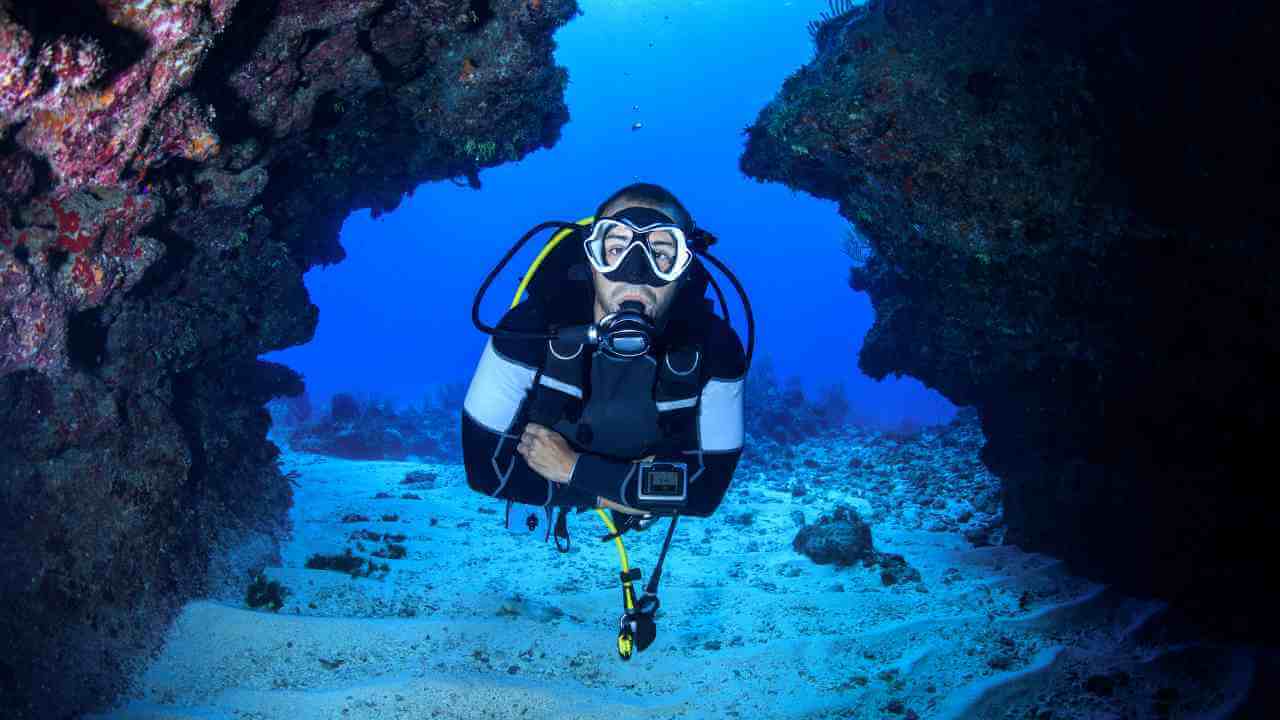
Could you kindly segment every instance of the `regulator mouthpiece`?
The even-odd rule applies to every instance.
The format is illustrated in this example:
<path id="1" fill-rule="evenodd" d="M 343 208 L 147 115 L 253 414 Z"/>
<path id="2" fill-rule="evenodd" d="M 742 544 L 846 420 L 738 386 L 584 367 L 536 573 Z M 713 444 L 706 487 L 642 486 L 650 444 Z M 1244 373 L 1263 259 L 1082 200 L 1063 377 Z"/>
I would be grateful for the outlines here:
<path id="1" fill-rule="evenodd" d="M 636 301 L 626 301 L 621 304 L 621 309 L 605 316 L 596 324 L 567 327 L 556 332 L 555 339 L 566 344 L 582 344 L 600 348 L 610 355 L 621 358 L 632 358 L 644 355 L 651 349 L 656 330 L 654 325 L 645 314 L 643 304 Z"/>
<path id="2" fill-rule="evenodd" d="M 645 314 L 643 304 L 637 301 L 625 301 L 618 312 L 607 315 L 598 323 L 599 345 L 608 353 L 618 357 L 627 358 L 642 356 L 650 350 L 656 330 L 653 324 Z"/>

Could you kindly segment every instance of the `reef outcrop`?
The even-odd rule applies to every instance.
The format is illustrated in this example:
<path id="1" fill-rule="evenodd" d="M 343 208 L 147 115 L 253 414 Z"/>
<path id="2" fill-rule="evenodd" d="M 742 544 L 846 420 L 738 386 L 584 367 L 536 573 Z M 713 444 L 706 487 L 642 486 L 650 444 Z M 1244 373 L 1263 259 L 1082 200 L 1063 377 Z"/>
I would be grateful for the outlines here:
<path id="1" fill-rule="evenodd" d="M 217 578 L 209 558 L 238 550 L 243 572 L 270 560 L 274 536 L 286 523 L 291 487 L 276 465 L 264 402 L 303 391 L 300 377 L 286 368 L 257 360 L 259 354 L 309 341 L 318 318 L 301 279 L 307 268 L 343 259 L 337 230 L 359 208 L 386 213 L 420 182 L 447 179 L 478 185 L 478 171 L 553 145 L 569 115 L 562 99 L 568 73 L 554 65 L 552 33 L 578 11 L 573 0 L 323 0 L 144 2 L 85 0 L 69 11 L 58 4 L 0 0 L 0 551 L 1 713 L 6 717 L 66 718 L 111 702 L 159 641 L 178 607 L 196 593 L 242 598 L 250 577 Z"/>
<path id="2" fill-rule="evenodd" d="M 832 16 L 812 25 L 817 51 L 751 125 L 741 166 L 745 173 L 834 200 L 865 242 L 849 284 L 870 294 L 877 315 L 858 362 L 869 375 L 911 374 L 958 404 L 977 407 L 988 439 L 982 459 L 1002 480 L 1008 542 L 1065 558 L 1078 571 L 1137 593 L 1170 598 L 1218 628 L 1252 638 L 1275 634 L 1274 602 L 1267 580 L 1269 515 L 1255 461 L 1268 458 L 1278 391 L 1269 378 L 1279 356 L 1277 264 L 1280 86 L 1269 68 L 1279 26 L 1264 3 L 1178 6 L 1154 2 L 967 0 L 874 0 L 864 7 L 833 3 Z"/>

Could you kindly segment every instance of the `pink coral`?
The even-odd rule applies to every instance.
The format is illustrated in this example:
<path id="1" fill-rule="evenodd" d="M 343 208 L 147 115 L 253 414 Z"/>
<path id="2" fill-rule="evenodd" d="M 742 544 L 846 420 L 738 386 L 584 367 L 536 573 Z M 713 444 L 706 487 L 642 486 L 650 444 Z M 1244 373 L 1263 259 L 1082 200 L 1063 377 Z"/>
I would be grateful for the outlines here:
<path id="1" fill-rule="evenodd" d="M 42 69 L 47 70 L 56 80 L 59 87 L 54 92 L 63 92 L 87 87 L 100 77 L 104 68 L 104 54 L 98 43 L 90 38 L 74 38 L 60 37 L 41 50 L 38 63 Z"/>
<path id="2" fill-rule="evenodd" d="M 0 10 L 0 129 L 6 127 L 12 120 L 6 116 L 16 112 L 21 105 L 41 91 L 40 75 L 33 54 L 34 40 L 27 30 L 13 23 Z"/>
<path id="3" fill-rule="evenodd" d="M 148 44 L 145 54 L 134 63 L 113 73 L 109 85 L 98 85 L 110 62 L 96 39 L 62 35 L 37 45 L 30 32 L 0 12 L 0 128 L 26 120 L 16 139 L 20 146 L 48 160 L 59 195 L 66 195 L 86 185 L 116 185 L 128 168 L 160 163 L 172 156 L 205 160 L 220 148 L 205 111 L 193 111 L 189 101 L 178 100 L 234 8 L 235 0 L 219 0 L 211 9 L 209 0 L 176 3 L 100 0 L 99 4 L 112 24 L 144 36 Z M 161 143 L 140 147 L 150 128 L 158 123 L 170 133 Z"/>
<path id="4" fill-rule="evenodd" d="M 153 220 L 159 210 L 157 199 L 121 189 L 98 188 L 94 193 L 77 193 L 62 197 L 47 195 L 34 198 L 23 213 L 29 223 L 15 236 L 7 210 L 0 211 L 0 244 L 6 247 L 21 245 L 27 249 L 27 261 L 20 261 L 13 253 L 0 253 L 0 359 L 0 374 L 24 368 L 34 368 L 57 373 L 66 367 L 64 336 L 67 312 L 83 310 L 103 304 L 111 293 L 130 289 L 163 252 L 161 244 L 140 234 L 140 229 Z M 56 262 L 58 252 L 71 255 L 65 262 Z"/>
<path id="5" fill-rule="evenodd" d="M 161 163 L 172 157 L 180 157 L 197 161 L 204 161 L 216 154 L 220 148 L 220 142 L 212 127 L 213 116 L 210 110 L 199 106 L 190 95 L 183 94 L 177 97 L 158 114 L 151 128 L 147 142 L 138 152 L 143 166 Z"/>

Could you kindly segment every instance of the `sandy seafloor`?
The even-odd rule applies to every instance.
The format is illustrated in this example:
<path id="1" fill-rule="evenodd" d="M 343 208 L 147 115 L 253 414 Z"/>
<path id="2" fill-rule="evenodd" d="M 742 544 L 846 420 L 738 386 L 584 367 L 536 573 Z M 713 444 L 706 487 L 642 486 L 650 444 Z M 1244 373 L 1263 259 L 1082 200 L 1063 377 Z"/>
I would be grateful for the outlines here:
<path id="1" fill-rule="evenodd" d="M 209 600 L 189 603 L 171 630 L 166 646 L 118 708 L 98 719 L 522 718 L 1227 718 L 1247 694 L 1262 655 L 1248 648 L 1161 639 L 1161 603 L 1128 598 L 1066 572 L 1058 561 L 1005 546 L 971 547 L 959 533 L 915 530 L 886 518 L 872 526 L 877 549 L 901 554 L 922 574 L 923 582 L 885 586 L 875 568 L 818 566 L 792 549 L 798 508 L 809 522 L 849 498 L 847 490 L 814 486 L 804 498 L 740 476 L 715 517 L 681 519 L 664 569 L 657 641 L 626 663 L 614 649 L 621 604 L 616 549 L 598 541 L 604 527 L 594 512 L 570 515 L 571 551 L 563 555 L 544 539 L 545 519 L 530 533 L 526 506 L 514 506 L 509 530 L 503 527 L 504 504 L 469 490 L 461 466 L 343 460 L 284 450 L 281 469 L 297 472 L 292 534 L 282 546 L 282 565 L 265 573 L 290 591 L 280 612 Z M 406 558 L 385 561 L 392 570 L 366 577 L 304 567 L 309 555 L 352 550 L 366 557 L 384 543 L 350 538 L 360 530 L 405 534 Z M 666 522 L 626 537 L 627 550 L 648 579 L 665 531 Z M 409 488 L 400 483 L 410 469 L 436 473 L 435 485 Z M 730 524 L 725 517 L 749 509 L 756 513 L 750 525 Z M 353 512 L 371 517 L 369 522 L 340 522 Z"/>

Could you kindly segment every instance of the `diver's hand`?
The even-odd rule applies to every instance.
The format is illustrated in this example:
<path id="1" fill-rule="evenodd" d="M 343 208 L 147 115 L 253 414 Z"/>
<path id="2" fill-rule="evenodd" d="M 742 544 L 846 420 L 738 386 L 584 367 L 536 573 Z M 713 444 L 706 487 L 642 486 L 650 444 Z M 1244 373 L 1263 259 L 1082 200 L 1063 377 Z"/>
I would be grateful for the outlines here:
<path id="1" fill-rule="evenodd" d="M 546 479 L 559 483 L 568 483 L 570 476 L 579 456 L 559 433 L 539 424 L 528 423 L 516 449 L 526 461 L 530 468 Z"/>

